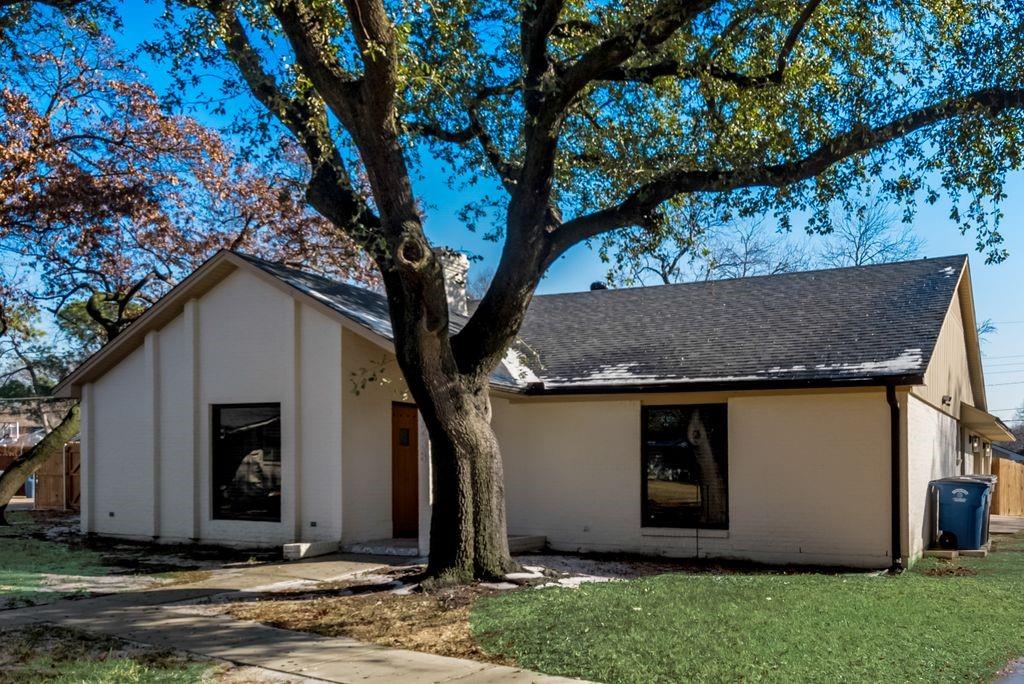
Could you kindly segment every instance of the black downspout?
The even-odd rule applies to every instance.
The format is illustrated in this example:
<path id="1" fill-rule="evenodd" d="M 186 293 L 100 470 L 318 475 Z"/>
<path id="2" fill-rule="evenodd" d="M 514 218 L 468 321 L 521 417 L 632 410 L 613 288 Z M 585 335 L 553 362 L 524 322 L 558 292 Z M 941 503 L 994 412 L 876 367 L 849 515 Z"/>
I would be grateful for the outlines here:
<path id="1" fill-rule="evenodd" d="M 892 563 L 889 571 L 894 574 L 899 574 L 904 570 L 902 557 L 901 540 L 902 523 L 901 518 L 901 442 L 900 411 L 895 385 L 889 383 L 886 387 L 886 398 L 890 408 L 890 436 L 891 458 L 890 488 L 891 498 L 891 553 Z"/>

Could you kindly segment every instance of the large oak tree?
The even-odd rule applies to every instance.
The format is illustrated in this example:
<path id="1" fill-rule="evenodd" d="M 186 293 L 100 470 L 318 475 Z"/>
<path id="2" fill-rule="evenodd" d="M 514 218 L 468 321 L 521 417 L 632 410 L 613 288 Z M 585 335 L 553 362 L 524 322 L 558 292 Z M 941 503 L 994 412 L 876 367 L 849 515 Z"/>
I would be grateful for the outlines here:
<path id="1" fill-rule="evenodd" d="M 498 576 L 512 567 L 506 543 L 501 458 L 489 421 L 488 376 L 515 339 L 536 286 L 550 265 L 574 245 L 631 229 L 661 231 L 677 209 L 696 199 L 727 205 L 744 215 L 806 213 L 813 231 L 835 202 L 881 178 L 882 192 L 911 212 L 916 201 L 950 197 L 961 229 L 974 231 L 990 259 L 1002 259 L 997 210 L 1006 171 L 1020 167 L 1024 7 L 1014 0 L 763 0 L 449 0 L 171 0 L 164 22 L 169 31 L 150 48 L 166 56 L 186 87 L 203 71 L 226 66 L 265 116 L 290 133 L 310 160 L 307 201 L 371 255 L 382 274 L 391 309 L 397 358 L 431 437 L 434 479 L 430 572 L 455 579 Z M 491 285 L 467 324 L 457 333 L 450 332 L 441 265 L 428 240 L 413 178 L 425 153 L 447 161 L 457 179 L 480 173 L 490 175 L 499 191 L 486 208 L 497 213 L 502 252 Z"/>

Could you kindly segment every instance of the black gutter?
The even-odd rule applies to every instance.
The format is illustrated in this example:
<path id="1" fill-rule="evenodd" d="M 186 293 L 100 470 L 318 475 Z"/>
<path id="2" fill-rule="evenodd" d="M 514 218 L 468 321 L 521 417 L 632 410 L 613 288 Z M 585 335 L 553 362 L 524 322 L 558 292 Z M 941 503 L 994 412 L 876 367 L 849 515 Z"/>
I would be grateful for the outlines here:
<path id="1" fill-rule="evenodd" d="M 901 537 L 902 531 L 901 508 L 901 419 L 899 403 L 896 394 L 896 384 L 886 384 L 886 399 L 890 408 L 890 458 L 891 462 L 890 477 L 891 509 L 891 554 L 892 562 L 890 568 L 890 573 L 899 574 L 904 570 L 902 556 Z"/>
<path id="2" fill-rule="evenodd" d="M 658 392 L 686 392 L 735 391 L 765 389 L 822 389 L 856 387 L 873 387 L 923 384 L 923 374 L 913 374 L 837 379 L 820 378 L 783 380 L 777 379 L 738 380 L 734 381 L 723 380 L 695 382 L 675 381 L 629 384 L 546 386 L 544 382 L 535 382 L 513 389 L 505 385 L 492 382 L 492 387 L 530 396 L 608 394 L 628 394 Z"/>

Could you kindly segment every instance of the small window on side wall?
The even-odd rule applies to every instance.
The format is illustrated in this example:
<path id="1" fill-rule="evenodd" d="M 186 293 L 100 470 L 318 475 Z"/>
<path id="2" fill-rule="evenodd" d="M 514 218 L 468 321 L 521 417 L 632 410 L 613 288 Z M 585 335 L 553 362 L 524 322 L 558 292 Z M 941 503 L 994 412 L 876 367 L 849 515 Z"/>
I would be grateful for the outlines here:
<path id="1" fill-rule="evenodd" d="M 279 402 L 278 403 L 212 405 L 212 518 L 217 519 L 279 522 L 281 518 L 281 423 Z"/>
<path id="2" fill-rule="evenodd" d="M 643 471 L 642 486 L 642 525 L 649 527 L 704 528 L 728 529 L 727 449 L 727 409 L 725 404 L 693 405 L 644 407 L 642 414 L 643 425 L 642 450 Z"/>

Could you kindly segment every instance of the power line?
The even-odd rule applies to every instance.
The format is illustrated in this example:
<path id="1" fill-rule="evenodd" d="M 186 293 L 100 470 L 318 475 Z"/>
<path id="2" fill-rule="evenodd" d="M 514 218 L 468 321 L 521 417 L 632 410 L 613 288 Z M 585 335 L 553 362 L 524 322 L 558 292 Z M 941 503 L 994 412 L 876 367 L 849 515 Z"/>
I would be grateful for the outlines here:
<path id="1" fill-rule="evenodd" d="M 995 387 L 1002 386 L 1015 385 L 1024 384 L 1024 380 L 1020 381 L 1001 383 L 994 383 L 985 385 L 988 387 Z"/>
<path id="2" fill-rule="evenodd" d="M 1012 354 L 1010 355 L 999 355 L 993 356 L 983 355 L 983 359 L 996 359 L 1019 358 L 1024 358 L 1024 354 Z"/>

